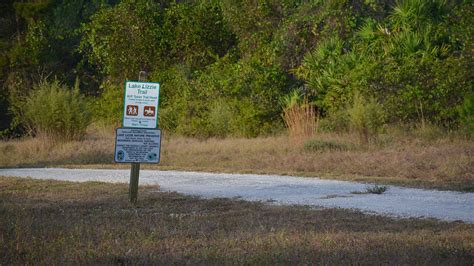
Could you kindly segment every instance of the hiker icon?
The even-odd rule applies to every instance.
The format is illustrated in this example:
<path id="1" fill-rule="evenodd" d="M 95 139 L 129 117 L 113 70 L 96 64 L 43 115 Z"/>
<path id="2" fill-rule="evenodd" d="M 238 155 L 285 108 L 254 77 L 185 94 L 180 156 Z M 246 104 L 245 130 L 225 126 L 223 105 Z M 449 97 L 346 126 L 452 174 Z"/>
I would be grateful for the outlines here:
<path id="1" fill-rule="evenodd" d="M 130 116 L 138 116 L 138 106 L 136 105 L 127 105 L 126 112 L 127 115 Z"/>

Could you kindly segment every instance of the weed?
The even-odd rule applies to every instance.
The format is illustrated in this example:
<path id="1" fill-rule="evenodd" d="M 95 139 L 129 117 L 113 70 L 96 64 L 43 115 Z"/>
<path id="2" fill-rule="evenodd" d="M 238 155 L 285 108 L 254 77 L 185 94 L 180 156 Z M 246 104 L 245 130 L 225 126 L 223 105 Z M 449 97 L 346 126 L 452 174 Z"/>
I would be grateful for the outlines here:
<path id="1" fill-rule="evenodd" d="M 388 186 L 382 185 L 374 185 L 370 186 L 367 186 L 365 191 L 352 191 L 351 194 L 382 194 L 388 190 L 389 188 Z"/>
<path id="2" fill-rule="evenodd" d="M 389 187 L 384 185 L 374 185 L 372 186 L 367 186 L 366 188 L 366 192 L 370 194 L 382 194 L 387 191 Z"/>

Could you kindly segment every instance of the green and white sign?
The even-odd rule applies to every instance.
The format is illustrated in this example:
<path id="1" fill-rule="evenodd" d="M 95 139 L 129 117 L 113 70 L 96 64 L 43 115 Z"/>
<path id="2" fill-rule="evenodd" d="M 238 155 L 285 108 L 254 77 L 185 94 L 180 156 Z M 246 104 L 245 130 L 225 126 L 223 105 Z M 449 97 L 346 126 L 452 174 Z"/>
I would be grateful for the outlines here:
<path id="1" fill-rule="evenodd" d="M 143 128 L 152 129 L 157 128 L 158 116 L 158 108 L 160 83 L 142 82 L 137 82 L 129 81 L 125 83 L 124 111 L 123 116 L 123 127 L 128 128 Z"/>

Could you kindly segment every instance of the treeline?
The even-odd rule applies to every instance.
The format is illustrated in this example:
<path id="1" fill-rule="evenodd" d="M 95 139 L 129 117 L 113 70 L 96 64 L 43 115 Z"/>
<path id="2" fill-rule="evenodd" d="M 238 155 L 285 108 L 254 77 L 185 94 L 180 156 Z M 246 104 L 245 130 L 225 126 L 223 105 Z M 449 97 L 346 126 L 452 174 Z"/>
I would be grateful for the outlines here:
<path id="1" fill-rule="evenodd" d="M 472 1 L 414 0 L 385 1 L 377 0 L 245 0 L 241 1 L 227 0 L 164 1 L 154 0 L 4 0 L 0 5 L 0 117 L 0 126 L 4 136 L 12 136 L 49 127 L 38 125 L 38 113 L 51 114 L 53 124 L 81 121 L 81 126 L 93 121 L 111 124 L 120 122 L 123 102 L 123 85 L 125 80 L 136 80 L 139 70 L 148 71 L 150 80 L 161 82 L 159 118 L 160 127 L 168 131 L 189 136 L 254 136 L 279 132 L 284 128 L 282 114 L 287 105 L 310 103 L 322 119 L 321 125 L 328 129 L 345 130 L 358 123 L 363 127 L 392 123 L 430 123 L 450 129 L 473 128 L 474 90 L 474 6 Z M 76 103 L 74 112 L 67 110 L 68 120 L 61 122 L 61 114 L 71 103 Z M 74 113 L 81 113 L 84 117 L 74 120 Z M 56 96 L 69 98 L 61 104 Z M 49 99 L 57 104 L 46 103 Z M 71 90 L 61 94 L 60 90 Z"/>

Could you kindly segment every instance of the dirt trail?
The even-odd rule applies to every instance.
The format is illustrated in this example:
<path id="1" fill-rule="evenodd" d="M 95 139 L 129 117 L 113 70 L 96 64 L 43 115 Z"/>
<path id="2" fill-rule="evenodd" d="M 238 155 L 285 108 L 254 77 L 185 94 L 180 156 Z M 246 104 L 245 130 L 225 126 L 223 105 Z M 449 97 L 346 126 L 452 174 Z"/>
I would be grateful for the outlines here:
<path id="1" fill-rule="evenodd" d="M 415 189 L 392 186 L 384 193 L 380 195 L 372 194 L 356 194 L 352 192 L 362 192 L 366 190 L 367 185 L 359 183 L 286 176 L 266 175 L 201 173 L 191 172 L 142 170 L 140 174 L 140 185 L 160 185 L 162 190 L 172 191 L 209 198 L 219 197 L 236 198 L 253 201 L 271 202 L 273 204 L 296 205 L 306 205 L 318 207 L 357 209 L 367 213 L 373 213 L 396 217 L 433 218 L 448 221 L 460 220 L 469 223 L 474 223 L 474 193 L 469 193 Z M 8 176 L 29 177 L 39 179 L 50 179 L 81 182 L 90 181 L 125 183 L 129 182 L 129 170 L 77 169 L 43 168 L 32 169 L 0 169 L 0 176 Z"/>

